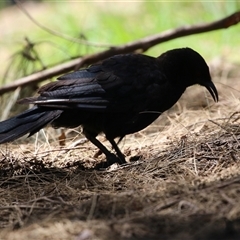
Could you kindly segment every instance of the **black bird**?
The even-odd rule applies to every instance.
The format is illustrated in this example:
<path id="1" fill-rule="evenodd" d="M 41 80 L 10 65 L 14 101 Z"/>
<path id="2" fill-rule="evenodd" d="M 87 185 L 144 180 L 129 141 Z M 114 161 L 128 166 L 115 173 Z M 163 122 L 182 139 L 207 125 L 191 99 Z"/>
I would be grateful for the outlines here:
<path id="1" fill-rule="evenodd" d="M 170 108 L 176 103 L 187 87 L 195 84 L 199 84 L 207 88 L 214 100 L 218 102 L 218 92 L 211 79 L 208 66 L 200 54 L 189 48 L 182 48 L 168 51 L 156 58 L 139 54 L 134 54 L 116 55 L 105 60 L 100 64 L 93 65 L 88 68 L 61 76 L 58 80 L 45 85 L 39 89 L 39 96 L 20 100 L 20 103 L 30 103 L 36 106 L 14 117 L 0 123 L 0 144 L 12 141 L 28 133 L 31 135 L 35 133 L 45 126 L 50 123 L 54 127 L 65 127 L 70 128 L 82 125 L 83 131 L 86 137 L 102 151 L 106 156 L 107 161 L 104 166 L 107 166 L 115 162 L 122 163 L 126 163 L 125 158 L 114 140 L 117 136 L 121 140 L 124 136 L 141 130 L 153 122 L 161 113 Z M 111 144 L 117 155 L 112 153 L 95 138 L 100 132 L 104 133 L 107 139 Z"/>

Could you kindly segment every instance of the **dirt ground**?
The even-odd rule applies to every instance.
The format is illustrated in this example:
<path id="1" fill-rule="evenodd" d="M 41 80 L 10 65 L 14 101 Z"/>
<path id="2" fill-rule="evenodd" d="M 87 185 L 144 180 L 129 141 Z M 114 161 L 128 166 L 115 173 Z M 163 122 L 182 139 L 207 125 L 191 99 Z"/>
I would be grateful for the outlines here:
<path id="1" fill-rule="evenodd" d="M 194 86 L 186 92 L 180 102 L 176 104 L 174 108 L 162 115 L 158 121 L 143 131 L 126 137 L 121 147 L 128 159 L 138 159 L 124 166 L 113 166 L 108 169 L 97 171 L 93 169 L 95 163 L 104 160 L 103 156 L 96 156 L 97 149 L 82 136 L 65 129 L 67 137 L 65 146 L 60 147 L 58 139 L 59 132 L 48 129 L 38 135 L 27 140 L 24 138 L 12 144 L 2 145 L 0 151 L 0 239 L 69 239 L 82 240 L 107 239 L 240 239 L 240 156 L 239 149 L 240 133 L 239 124 L 240 120 L 239 91 L 240 87 L 237 83 L 240 73 L 237 66 L 224 65 L 213 63 L 211 67 L 215 82 L 220 94 L 220 103 L 214 103 L 208 94 L 200 87 Z"/>
<path id="2" fill-rule="evenodd" d="M 80 134 L 76 134 L 79 130 L 63 130 L 67 136 L 64 147 L 59 145 L 60 130 L 47 129 L 28 139 L 23 138 L 13 143 L 0 146 L 0 239 L 12 240 L 39 239 L 63 240 L 67 239 L 80 240 L 103 240 L 118 239 L 125 240 L 166 239 L 207 240 L 240 239 L 240 130 L 239 125 L 240 121 L 239 84 L 240 73 L 239 66 L 224 62 L 220 58 L 210 63 L 213 80 L 219 91 L 220 102 L 214 103 L 208 93 L 202 87 L 192 86 L 172 109 L 165 113 L 153 124 L 143 131 L 126 137 L 120 146 L 127 158 L 132 161 L 123 166 L 112 166 L 108 169 L 97 171 L 93 169 L 95 164 L 104 160 L 104 155 L 97 156 L 97 149 Z M 101 140 L 106 144 L 105 139 L 100 135 Z"/>

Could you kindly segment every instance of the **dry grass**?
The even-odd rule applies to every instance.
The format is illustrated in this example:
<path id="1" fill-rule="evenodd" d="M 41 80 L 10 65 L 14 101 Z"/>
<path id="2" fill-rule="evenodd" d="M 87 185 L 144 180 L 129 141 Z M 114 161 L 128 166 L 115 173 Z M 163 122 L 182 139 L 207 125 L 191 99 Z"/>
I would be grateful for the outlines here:
<path id="1" fill-rule="evenodd" d="M 59 147 L 58 138 L 59 133 L 49 129 L 42 133 L 27 140 L 22 139 L 12 144 L 0 146 L 0 239 L 12 240 L 39 239 L 68 239 L 83 240 L 106 239 L 182 239 L 239 239 L 240 233 L 240 155 L 239 151 L 240 133 L 239 125 L 240 117 L 239 90 L 240 85 L 238 80 L 240 76 L 239 67 L 218 60 L 211 64 L 212 74 L 220 94 L 220 103 L 214 104 L 207 94 L 204 98 L 202 88 L 193 87 L 186 92 L 179 103 L 171 110 L 163 114 L 157 122 L 141 132 L 126 137 L 121 146 L 128 160 L 139 159 L 124 166 L 114 166 L 110 169 L 103 171 L 91 170 L 97 161 L 102 161 L 104 156 L 93 157 L 97 150 L 93 145 L 85 141 L 83 137 L 77 147 L 72 147 L 76 142 L 76 135 L 71 131 L 66 131 L 68 138 L 65 147 Z M 1 106 L 6 106 L 1 116 L 6 118 L 19 93 L 17 89 L 12 99 L 7 98 L 5 103 L 1 102 Z"/>
<path id="2" fill-rule="evenodd" d="M 110 169 L 103 171 L 90 170 L 98 160 L 103 160 L 101 155 L 97 159 L 93 157 L 97 149 L 83 139 L 75 149 L 71 149 L 72 142 L 68 139 L 66 147 L 60 148 L 57 141 L 50 140 L 57 134 L 49 130 L 46 131 L 48 143 L 44 137 L 33 143 L 23 144 L 21 140 L 16 144 L 5 145 L 1 147 L 0 158 L 0 224 L 1 228 L 0 239 L 76 239 L 80 240 L 95 239 L 239 239 L 240 233 L 240 202 L 239 198 L 240 184 L 240 155 L 239 151 L 240 131 L 239 126 L 240 116 L 239 101 L 237 97 L 237 91 L 222 86 L 225 80 L 222 75 L 219 71 L 214 77 L 220 92 L 220 103 L 208 105 L 208 99 L 203 97 L 203 92 L 197 92 L 196 87 L 186 93 L 182 100 L 170 111 L 166 113 L 154 124 L 144 131 L 127 137 L 122 144 L 122 148 L 128 159 L 135 156 L 141 159 L 124 166 L 114 166 Z M 228 85 L 238 89 L 235 75 L 228 79 Z M 188 103 L 186 99 L 196 99 L 196 95 L 202 101 Z M 74 136 L 70 131 L 67 136 Z"/>

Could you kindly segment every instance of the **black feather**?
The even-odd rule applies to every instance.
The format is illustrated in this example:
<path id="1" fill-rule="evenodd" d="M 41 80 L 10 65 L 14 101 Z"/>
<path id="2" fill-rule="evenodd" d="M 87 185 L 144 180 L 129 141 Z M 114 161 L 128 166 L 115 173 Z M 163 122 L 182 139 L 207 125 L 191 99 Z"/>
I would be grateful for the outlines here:
<path id="1" fill-rule="evenodd" d="M 31 135 L 35 133 L 51 122 L 55 119 L 60 115 L 62 111 L 60 110 L 49 111 L 49 109 L 44 110 L 37 107 L 28 110 L 14 117 L 7 120 L 1 122 L 0 125 L 0 144 L 5 142 L 9 142 L 21 137 L 29 133 Z"/>

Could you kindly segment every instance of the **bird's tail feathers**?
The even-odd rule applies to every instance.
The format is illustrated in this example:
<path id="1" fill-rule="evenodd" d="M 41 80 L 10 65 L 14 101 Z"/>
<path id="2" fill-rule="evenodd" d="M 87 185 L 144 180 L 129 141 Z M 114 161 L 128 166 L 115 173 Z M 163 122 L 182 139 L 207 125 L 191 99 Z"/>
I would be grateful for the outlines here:
<path id="1" fill-rule="evenodd" d="M 0 123 L 0 144 L 8 142 L 10 142 L 23 136 L 29 132 L 29 136 L 31 136 L 42 128 L 49 123 L 50 123 L 60 116 L 62 112 L 62 110 L 53 110 L 49 111 L 43 108 L 34 107 L 16 116 L 1 122 Z"/>

